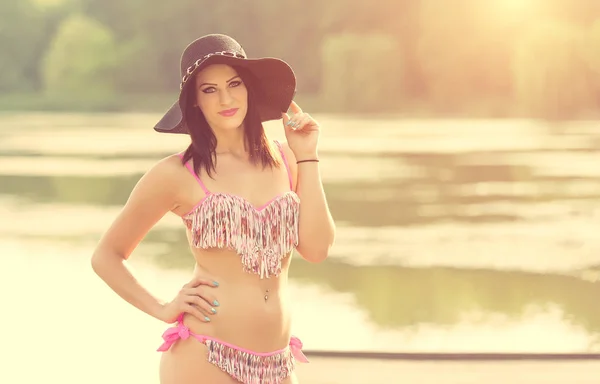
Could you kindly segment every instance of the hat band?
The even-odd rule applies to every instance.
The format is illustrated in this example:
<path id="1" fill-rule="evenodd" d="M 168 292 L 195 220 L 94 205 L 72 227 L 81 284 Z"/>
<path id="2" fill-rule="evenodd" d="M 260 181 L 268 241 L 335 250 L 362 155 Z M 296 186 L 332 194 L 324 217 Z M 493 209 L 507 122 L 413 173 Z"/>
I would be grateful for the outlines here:
<path id="1" fill-rule="evenodd" d="M 183 89 L 184 84 L 185 84 L 191 75 L 202 63 L 205 60 L 212 56 L 217 55 L 223 56 L 234 57 L 245 59 L 246 58 L 244 55 L 237 52 L 229 51 L 222 51 L 210 53 L 197 60 L 194 64 L 187 68 L 186 73 L 183 77 L 180 86 L 180 90 Z"/>

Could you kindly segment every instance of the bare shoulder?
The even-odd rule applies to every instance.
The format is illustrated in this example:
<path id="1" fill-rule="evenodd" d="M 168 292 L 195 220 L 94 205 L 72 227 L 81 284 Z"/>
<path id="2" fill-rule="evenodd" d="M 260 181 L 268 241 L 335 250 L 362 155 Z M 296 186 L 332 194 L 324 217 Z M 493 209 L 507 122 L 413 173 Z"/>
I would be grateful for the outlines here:
<path id="1" fill-rule="evenodd" d="M 181 159 L 178 154 L 172 154 L 162 159 L 155 163 L 148 173 L 154 173 L 163 177 L 172 177 L 178 175 L 173 175 L 173 173 L 177 174 L 181 172 L 184 168 L 182 164 Z"/>
<path id="2" fill-rule="evenodd" d="M 183 166 L 180 159 L 176 154 L 162 159 L 153 165 L 139 180 L 133 189 L 125 205 L 103 236 L 98 247 L 110 250 L 126 259 L 151 228 L 168 213 L 178 206 L 185 175 Z"/>
<path id="3" fill-rule="evenodd" d="M 139 180 L 132 191 L 128 203 L 132 202 L 141 201 L 147 202 L 151 201 L 162 206 L 167 203 L 174 204 L 178 197 L 180 189 L 182 171 L 183 167 L 180 158 L 176 155 L 171 155 L 160 160 L 153 165 Z"/>
<path id="4" fill-rule="evenodd" d="M 170 193 L 172 193 L 176 191 L 178 183 L 185 174 L 185 169 L 181 162 L 181 158 L 177 155 L 173 154 L 162 159 L 155 163 L 141 178 L 136 187 L 139 186 L 143 188 L 148 187 L 158 192 L 159 191 Z"/>
<path id="5" fill-rule="evenodd" d="M 296 160 L 295 156 L 293 152 L 290 148 L 287 141 L 281 141 L 280 143 L 283 151 L 287 158 L 289 162 L 293 162 L 295 165 Z"/>
<path id="6" fill-rule="evenodd" d="M 297 181 L 297 169 L 296 158 L 293 152 L 290 148 L 287 142 L 288 141 L 282 141 L 280 142 L 282 149 L 282 150 L 287 160 L 289 166 L 293 181 L 293 189 L 295 190 L 296 189 Z"/>

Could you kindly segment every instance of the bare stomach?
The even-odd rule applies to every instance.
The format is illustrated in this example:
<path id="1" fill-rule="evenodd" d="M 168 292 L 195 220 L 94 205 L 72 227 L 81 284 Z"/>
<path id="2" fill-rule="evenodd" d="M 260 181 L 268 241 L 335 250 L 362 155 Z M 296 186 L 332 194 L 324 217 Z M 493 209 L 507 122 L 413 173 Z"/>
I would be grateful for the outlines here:
<path id="1" fill-rule="evenodd" d="M 260 279 L 258 275 L 243 271 L 240 258 L 235 252 L 228 250 L 193 250 L 197 265 L 193 275 L 201 275 L 205 273 L 212 277 L 220 284 L 212 290 L 220 305 L 215 307 L 217 313 L 210 316 L 211 321 L 207 323 L 189 314 L 184 315 L 184 323 L 194 333 L 211 336 L 235 345 L 258 352 L 269 352 L 283 348 L 289 343 L 291 328 L 291 316 L 287 288 L 287 275 L 290 257 L 286 257 L 282 262 L 282 272 L 279 276 Z"/>

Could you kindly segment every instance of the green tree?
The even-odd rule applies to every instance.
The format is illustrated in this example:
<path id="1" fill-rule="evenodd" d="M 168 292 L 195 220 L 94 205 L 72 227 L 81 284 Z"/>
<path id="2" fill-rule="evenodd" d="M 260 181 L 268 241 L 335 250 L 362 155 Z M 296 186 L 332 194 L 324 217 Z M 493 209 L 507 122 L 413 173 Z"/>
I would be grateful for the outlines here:
<path id="1" fill-rule="evenodd" d="M 597 95 L 600 94 L 600 18 L 592 24 L 587 34 L 586 43 L 586 48 L 584 52 L 586 62 L 593 76 L 592 80 L 594 89 Z"/>
<path id="2" fill-rule="evenodd" d="M 323 83 L 321 96 L 324 103 L 331 109 L 339 111 L 347 111 L 352 113 L 389 111 L 400 104 L 402 93 L 402 81 L 403 65 L 397 42 L 393 37 L 382 34 L 343 34 L 329 37 L 323 45 Z"/>
<path id="3" fill-rule="evenodd" d="M 585 30 L 581 27 L 565 23 L 545 22 L 533 27 L 517 45 L 514 57 L 514 81 L 517 99 L 527 115 L 550 120 L 565 120 L 574 118 L 589 110 L 594 101 L 594 90 L 591 82 L 592 78 L 585 57 Z"/>
<path id="4" fill-rule="evenodd" d="M 0 51 L 0 92 L 17 92 L 28 91 L 36 88 L 38 76 L 37 71 L 38 62 L 36 57 L 39 50 L 43 50 L 43 34 L 44 30 L 43 15 L 29 0 L 1 0 L 0 5 Z"/>
<path id="5" fill-rule="evenodd" d="M 98 22 L 80 14 L 74 14 L 65 20 L 59 28 L 51 44 L 44 61 L 43 69 L 45 89 L 49 94 L 73 94 L 84 97 L 109 96 L 114 90 L 114 81 L 113 72 L 119 61 L 117 48 L 111 32 Z"/>

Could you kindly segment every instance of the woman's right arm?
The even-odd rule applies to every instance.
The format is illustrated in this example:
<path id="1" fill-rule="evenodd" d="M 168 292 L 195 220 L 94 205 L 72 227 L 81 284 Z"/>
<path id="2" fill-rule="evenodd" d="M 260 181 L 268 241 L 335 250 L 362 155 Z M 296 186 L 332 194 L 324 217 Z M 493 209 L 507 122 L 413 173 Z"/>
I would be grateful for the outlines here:
<path id="1" fill-rule="evenodd" d="M 124 207 L 109 228 L 102 237 L 91 259 L 92 268 L 101 279 L 122 298 L 142 311 L 162 321 L 170 322 L 174 319 L 164 319 L 162 314 L 165 303 L 155 297 L 139 283 L 130 271 L 126 264 L 128 258 L 140 242 L 155 224 L 167 213 L 177 207 L 178 195 L 177 186 L 181 185 L 181 179 L 177 180 L 180 175 L 177 156 L 171 156 L 160 161 L 143 176 L 137 183 Z"/>

